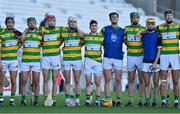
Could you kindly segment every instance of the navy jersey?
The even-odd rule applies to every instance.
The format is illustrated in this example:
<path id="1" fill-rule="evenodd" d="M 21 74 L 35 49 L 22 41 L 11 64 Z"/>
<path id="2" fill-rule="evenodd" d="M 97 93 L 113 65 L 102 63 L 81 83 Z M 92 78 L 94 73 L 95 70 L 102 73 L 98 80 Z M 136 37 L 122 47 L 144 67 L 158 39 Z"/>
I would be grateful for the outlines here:
<path id="1" fill-rule="evenodd" d="M 157 55 L 158 49 L 159 48 L 162 46 L 161 37 L 159 33 L 160 32 L 154 31 L 156 32 L 146 33 L 142 35 L 142 40 L 143 44 L 141 45 L 143 45 L 144 55 L 143 62 L 149 63 L 153 63 L 155 60 Z"/>
<path id="2" fill-rule="evenodd" d="M 104 36 L 104 57 L 112 58 L 122 60 L 123 58 L 123 53 L 122 49 L 123 41 L 124 33 L 124 29 L 120 28 L 121 27 L 115 28 L 114 28 L 110 26 L 107 26 L 103 28 L 102 31 L 102 32 Z"/>

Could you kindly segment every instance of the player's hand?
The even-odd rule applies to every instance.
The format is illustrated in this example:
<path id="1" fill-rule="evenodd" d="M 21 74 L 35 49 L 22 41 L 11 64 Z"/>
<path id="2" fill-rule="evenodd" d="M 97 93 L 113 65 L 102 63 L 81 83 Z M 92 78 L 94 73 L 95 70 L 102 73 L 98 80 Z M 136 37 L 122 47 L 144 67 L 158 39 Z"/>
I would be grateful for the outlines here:
<path id="1" fill-rule="evenodd" d="M 23 33 L 21 37 L 20 38 L 20 42 L 23 42 L 25 39 L 25 35 L 29 32 L 29 28 L 26 28 Z"/>
<path id="2" fill-rule="evenodd" d="M 157 63 L 155 61 L 152 65 L 153 70 L 154 69 L 157 69 Z"/>
<path id="3" fill-rule="evenodd" d="M 77 30 L 78 32 L 80 37 L 83 37 L 84 36 L 84 32 L 82 30 L 78 29 Z"/>

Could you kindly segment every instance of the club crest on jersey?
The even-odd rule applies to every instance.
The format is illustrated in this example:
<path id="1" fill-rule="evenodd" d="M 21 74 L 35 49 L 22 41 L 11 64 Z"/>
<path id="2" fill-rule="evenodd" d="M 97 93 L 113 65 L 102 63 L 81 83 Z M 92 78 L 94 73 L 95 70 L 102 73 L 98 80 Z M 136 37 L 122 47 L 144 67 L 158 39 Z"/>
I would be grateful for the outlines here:
<path id="1" fill-rule="evenodd" d="M 117 34 L 112 33 L 111 36 L 112 43 L 113 41 L 114 43 L 117 39 Z"/>

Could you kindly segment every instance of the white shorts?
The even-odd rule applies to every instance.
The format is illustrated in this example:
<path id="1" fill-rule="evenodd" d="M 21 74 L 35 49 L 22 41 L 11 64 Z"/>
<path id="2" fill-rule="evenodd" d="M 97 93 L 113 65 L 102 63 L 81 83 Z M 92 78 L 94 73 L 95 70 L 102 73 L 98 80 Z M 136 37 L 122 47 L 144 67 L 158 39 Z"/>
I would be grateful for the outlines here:
<path id="1" fill-rule="evenodd" d="M 40 66 L 40 62 L 31 62 L 27 63 L 23 62 L 21 64 L 21 71 L 30 71 L 30 69 L 35 72 L 40 72 L 41 68 Z"/>
<path id="2" fill-rule="evenodd" d="M 48 57 L 43 57 L 42 60 L 42 68 L 45 69 L 51 69 L 56 70 L 60 69 L 61 66 L 60 61 L 60 59 L 61 61 L 60 56 L 50 56 Z"/>
<path id="3" fill-rule="evenodd" d="M 132 71 L 137 70 L 142 71 L 143 57 L 144 56 L 127 56 L 127 69 L 128 71 Z"/>
<path id="4" fill-rule="evenodd" d="M 176 70 L 180 69 L 180 63 L 179 54 L 175 54 L 171 55 L 161 55 L 160 58 L 160 69 L 163 70 L 168 70 L 170 65 L 171 65 L 172 69 L 172 70 Z"/>
<path id="5" fill-rule="evenodd" d="M 93 72 L 95 75 L 96 76 L 102 76 L 102 63 L 100 63 L 96 61 L 89 58 L 86 58 L 85 61 L 85 71 L 84 69 L 85 76 L 91 76 Z"/>
<path id="6" fill-rule="evenodd" d="M 63 70 L 71 70 L 71 67 L 73 67 L 73 70 L 82 70 L 82 60 L 77 60 L 75 61 L 63 61 Z"/>
<path id="7" fill-rule="evenodd" d="M 143 63 L 142 66 L 142 71 L 145 72 L 152 72 L 152 67 L 152 63 Z M 155 72 L 159 72 L 160 71 L 159 64 L 157 64 L 157 68 L 153 70 Z"/>
<path id="8" fill-rule="evenodd" d="M 124 61 L 120 60 L 117 59 L 104 57 L 103 62 L 103 69 L 109 69 L 118 70 L 122 70 L 123 68 L 123 62 Z"/>
<path id="9" fill-rule="evenodd" d="M 10 71 L 18 71 L 18 60 L 14 60 L 10 61 L 2 60 L 3 70 L 3 72 Z"/>

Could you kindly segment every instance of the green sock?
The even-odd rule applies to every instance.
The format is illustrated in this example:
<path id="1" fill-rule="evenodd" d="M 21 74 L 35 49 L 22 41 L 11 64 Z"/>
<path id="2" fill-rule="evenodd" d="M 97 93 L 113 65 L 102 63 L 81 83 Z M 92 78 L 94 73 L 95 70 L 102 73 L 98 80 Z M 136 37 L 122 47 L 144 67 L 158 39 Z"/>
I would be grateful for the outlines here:
<path id="1" fill-rule="evenodd" d="M 79 99 L 80 98 L 80 94 L 76 94 L 76 99 Z"/>
<path id="2" fill-rule="evenodd" d="M 44 96 L 44 101 L 46 101 L 48 97 L 49 96 Z"/>
<path id="3" fill-rule="evenodd" d="M 96 95 L 96 100 L 100 99 L 100 96 Z"/>
<path id="4" fill-rule="evenodd" d="M 121 101 L 121 97 L 119 96 L 117 96 L 116 99 L 116 101 Z"/>
<path id="5" fill-rule="evenodd" d="M 15 93 L 11 93 L 11 99 L 14 99 L 15 95 Z"/>
<path id="6" fill-rule="evenodd" d="M 178 100 L 179 98 L 179 96 L 174 96 L 174 100 Z"/>
<path id="7" fill-rule="evenodd" d="M 90 95 L 86 95 L 86 100 L 90 100 Z"/>
<path id="8" fill-rule="evenodd" d="M 140 96 L 139 98 L 139 102 L 141 102 L 142 104 L 143 100 L 143 96 Z"/>
<path id="9" fill-rule="evenodd" d="M 153 103 L 157 103 L 157 98 L 153 98 Z"/>
<path id="10" fill-rule="evenodd" d="M 3 99 L 3 93 L 0 93 L 0 99 Z"/>
<path id="11" fill-rule="evenodd" d="M 150 103 L 150 98 L 146 98 L 146 103 Z"/>
<path id="12" fill-rule="evenodd" d="M 65 99 L 69 98 L 71 96 L 69 94 L 65 94 Z"/>
<path id="13" fill-rule="evenodd" d="M 133 96 L 129 96 L 129 102 L 133 102 Z"/>
<path id="14" fill-rule="evenodd" d="M 55 103 L 56 100 L 56 96 L 52 95 L 52 99 Z"/>
<path id="15" fill-rule="evenodd" d="M 34 96 L 36 97 L 34 99 L 36 103 L 38 100 L 38 96 Z"/>
<path id="16" fill-rule="evenodd" d="M 161 96 L 161 99 L 164 100 L 165 100 L 166 97 L 165 96 Z"/>
<path id="17" fill-rule="evenodd" d="M 109 100 L 111 98 L 108 96 L 106 96 L 106 100 Z"/>
<path id="18" fill-rule="evenodd" d="M 22 96 L 22 101 L 26 101 L 26 96 Z"/>

